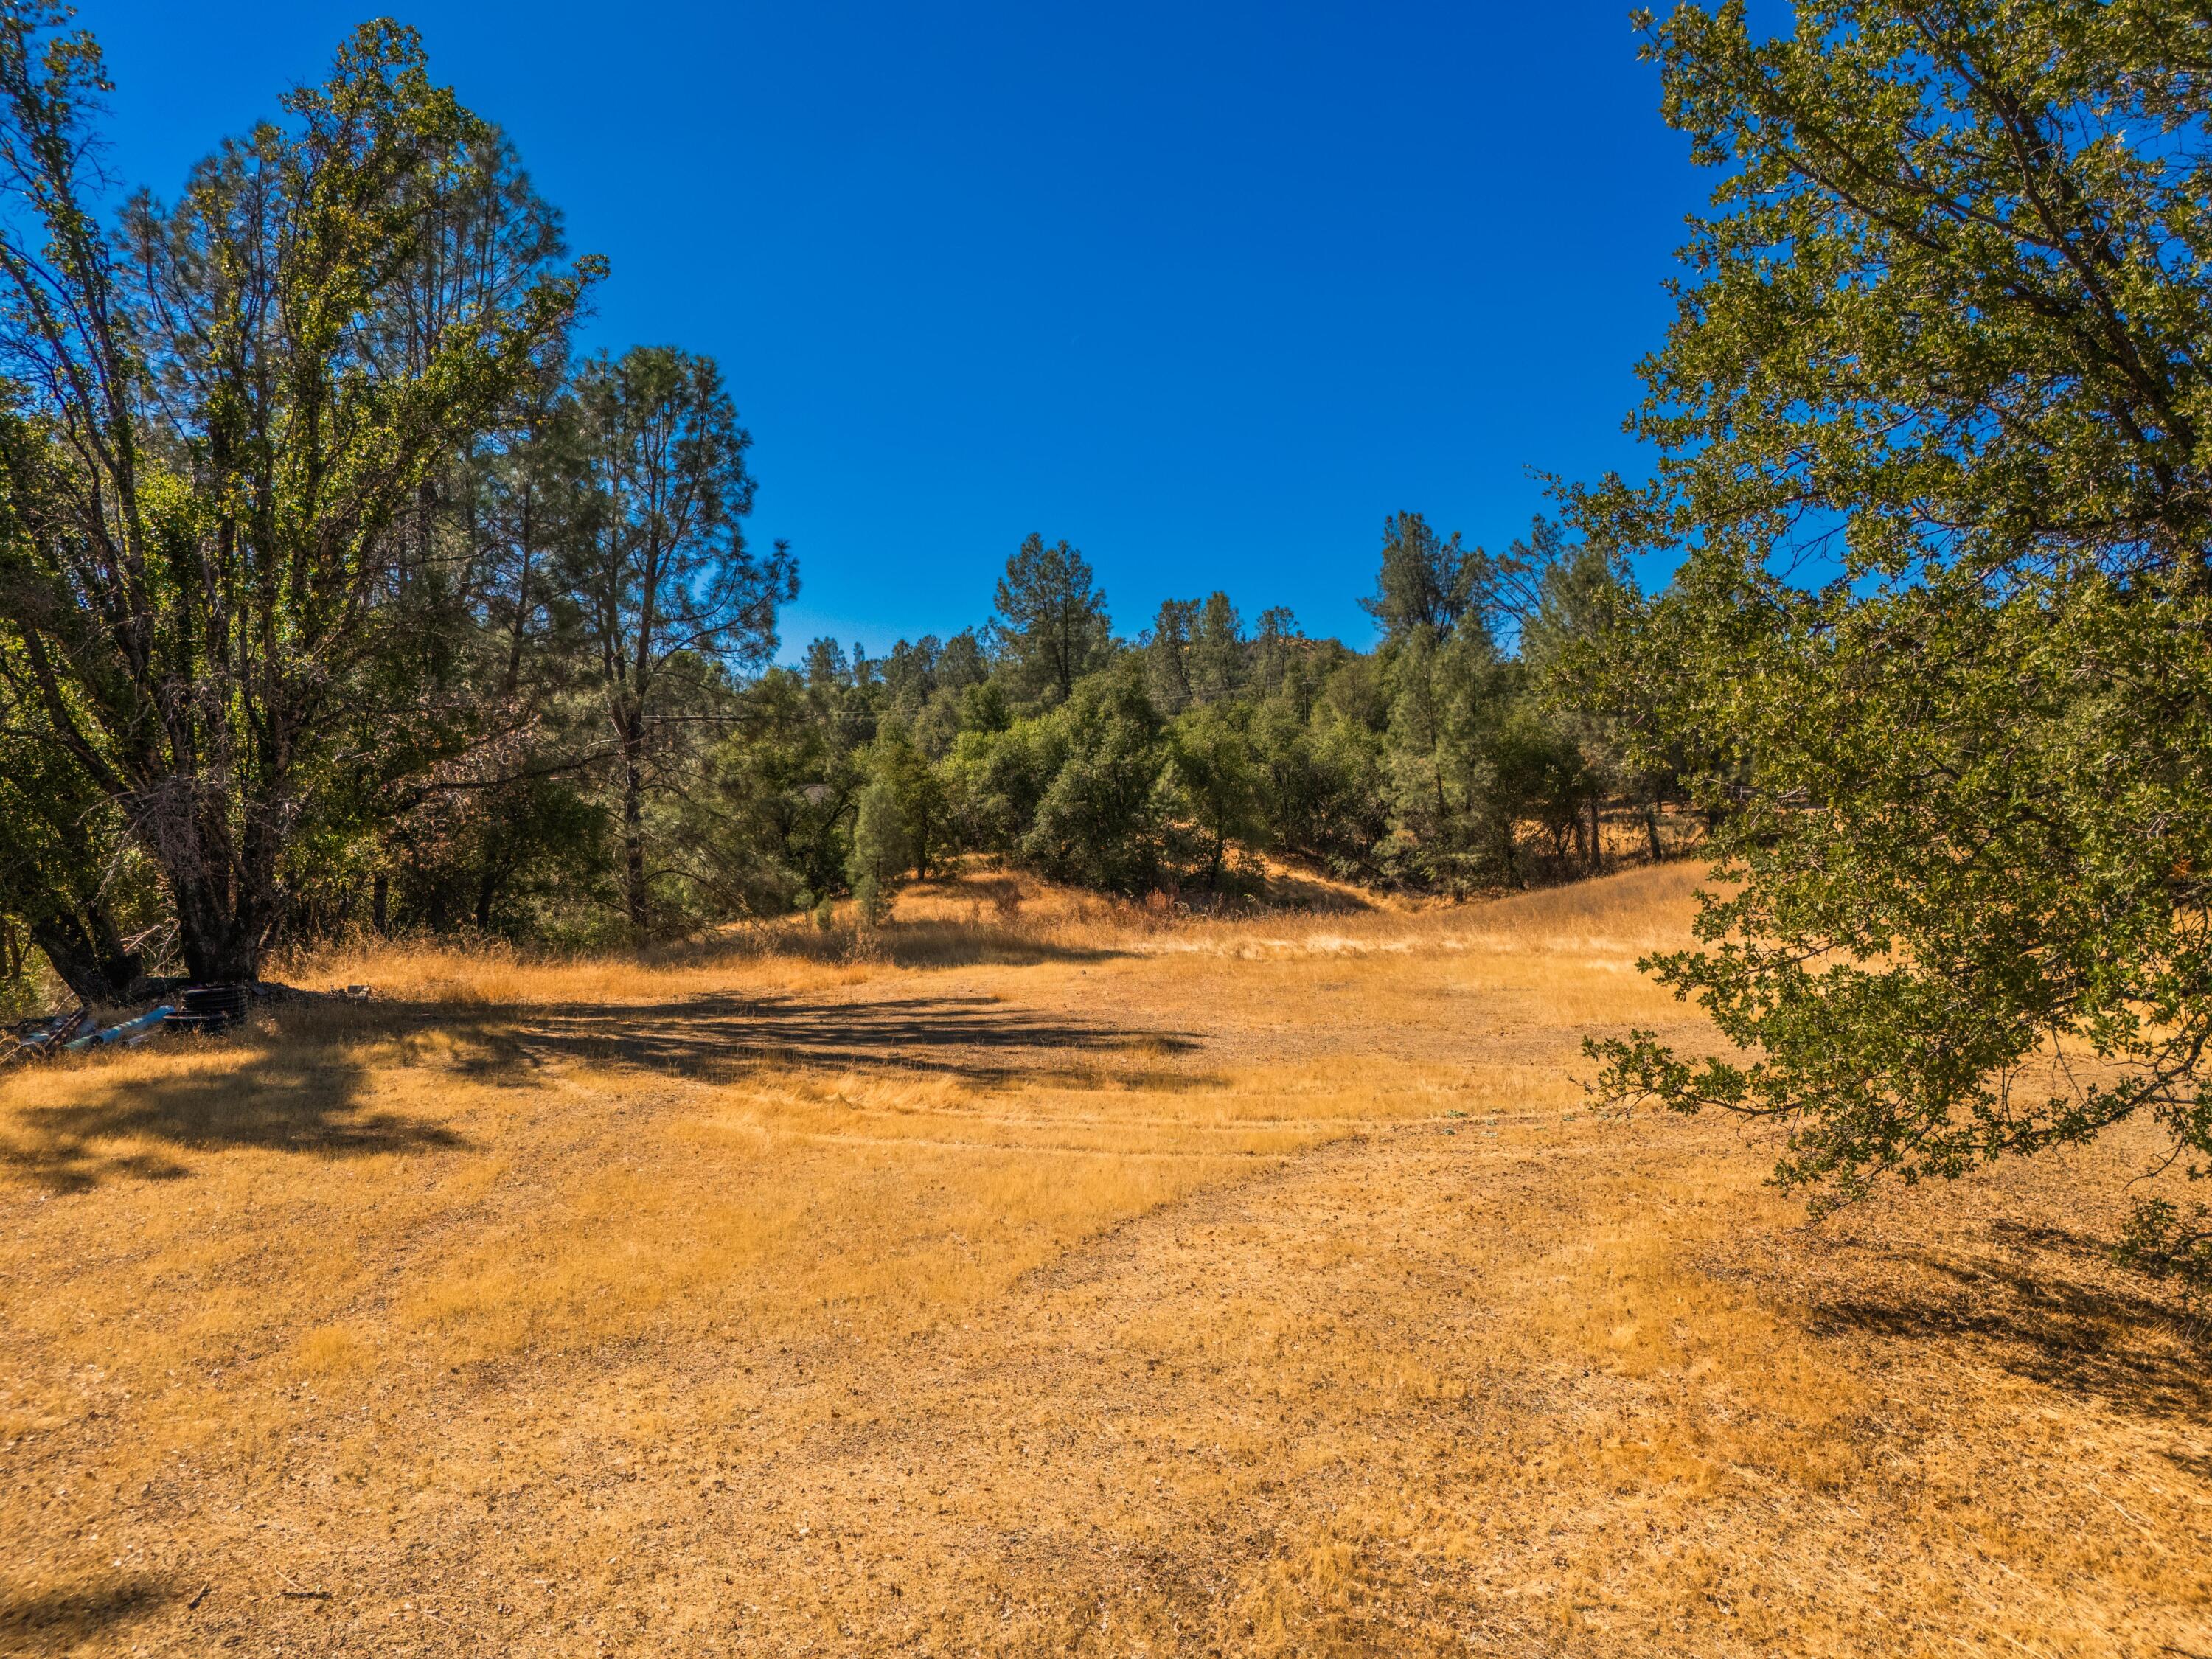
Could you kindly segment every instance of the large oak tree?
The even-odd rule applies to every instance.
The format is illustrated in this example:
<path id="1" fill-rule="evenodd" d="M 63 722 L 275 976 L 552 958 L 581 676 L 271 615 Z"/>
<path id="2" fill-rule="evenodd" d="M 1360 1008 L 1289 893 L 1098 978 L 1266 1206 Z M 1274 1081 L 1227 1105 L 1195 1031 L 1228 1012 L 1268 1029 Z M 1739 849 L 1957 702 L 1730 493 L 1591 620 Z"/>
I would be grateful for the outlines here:
<path id="1" fill-rule="evenodd" d="M 388 21 L 365 25 L 342 47 L 328 81 L 284 99 L 285 120 L 262 124 L 198 165 L 175 204 L 136 198 L 113 235 L 100 222 L 92 123 L 106 86 L 98 46 L 56 5 L 28 3 L 0 16 L 0 366 L 9 379 L 0 449 L 9 511 L 0 550 L 0 667 L 158 864 L 173 900 L 187 970 L 199 980 L 249 979 L 281 911 L 283 858 L 307 793 L 345 725 L 339 714 L 405 610 L 375 603 L 398 570 L 398 523 L 434 470 L 511 400 L 568 325 L 597 263 L 562 273 L 532 267 L 514 283 L 456 285 L 422 306 L 424 246 L 450 230 L 455 186 L 497 153 L 487 128 L 429 79 L 417 36 Z"/>
<path id="2" fill-rule="evenodd" d="M 1699 753 L 1724 884 L 1705 904 L 1702 949 L 1659 958 L 1661 979 L 1705 1005 L 1741 1052 L 1697 1060 L 1644 1036 L 1603 1047 L 1615 1093 L 1747 1114 L 1787 1129 L 1783 1177 L 1847 1199 L 1886 1170 L 1915 1180 L 2089 1138 L 2123 1118 L 2152 1115 L 2184 1163 L 2212 1163 L 2212 1106 L 2203 1092 L 2212 1003 L 2212 25 L 2178 0 L 1830 0 L 1799 6 L 1790 36 L 1760 39 L 1737 3 L 1646 21 L 1668 117 L 1722 179 L 1687 250 L 1677 322 L 1650 362 L 1640 428 L 1662 455 L 1655 483 L 1585 492 L 1581 522 L 1607 551 L 1664 550 L 1685 559 L 1674 587 L 1616 639 L 1614 706 L 1638 710 L 1645 757 Z M 2137 1231 L 2153 1261 L 2187 1258 L 2191 1231 L 2156 1206 Z"/>

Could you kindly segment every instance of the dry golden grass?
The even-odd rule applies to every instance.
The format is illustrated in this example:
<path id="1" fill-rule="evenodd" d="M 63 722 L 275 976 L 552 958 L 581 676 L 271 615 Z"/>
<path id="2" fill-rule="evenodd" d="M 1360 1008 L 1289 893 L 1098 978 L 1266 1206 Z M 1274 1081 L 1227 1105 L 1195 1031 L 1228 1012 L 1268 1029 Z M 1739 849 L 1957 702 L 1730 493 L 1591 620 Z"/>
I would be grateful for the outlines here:
<path id="1" fill-rule="evenodd" d="M 1879 1204 L 1812 1234 L 1760 1182 L 1767 1153 L 1724 1124 L 1594 1121 L 1575 1081 L 1581 1036 L 1643 1023 L 1703 1041 L 1695 1022 L 1632 972 L 1637 954 L 1683 936 L 1691 877 L 1677 866 L 1479 907 L 1388 906 L 1315 883 L 1307 914 L 1173 918 L 978 872 L 905 895 L 896 927 L 865 941 L 800 922 L 738 932 L 639 963 L 400 949 L 289 967 L 295 978 L 374 982 L 371 1006 L 294 1006 L 233 1041 L 80 1059 L 1 1079 L 0 1653 L 1883 1654 L 2211 1654 L 2212 1393 L 2197 1336 L 2095 1253 L 2132 1169 L 2126 1147 Z"/>

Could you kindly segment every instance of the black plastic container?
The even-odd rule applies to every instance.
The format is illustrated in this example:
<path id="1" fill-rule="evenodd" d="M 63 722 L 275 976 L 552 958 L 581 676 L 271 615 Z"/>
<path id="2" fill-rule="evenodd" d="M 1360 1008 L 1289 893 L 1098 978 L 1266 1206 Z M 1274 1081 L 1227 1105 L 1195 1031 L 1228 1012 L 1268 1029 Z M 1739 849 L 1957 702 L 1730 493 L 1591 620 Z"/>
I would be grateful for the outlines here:
<path id="1" fill-rule="evenodd" d="M 219 984 L 189 987 L 182 992 L 179 1010 L 165 1017 L 162 1024 L 166 1030 L 211 1032 L 221 1031 L 242 1022 L 252 999 L 252 988 L 245 985 Z"/>

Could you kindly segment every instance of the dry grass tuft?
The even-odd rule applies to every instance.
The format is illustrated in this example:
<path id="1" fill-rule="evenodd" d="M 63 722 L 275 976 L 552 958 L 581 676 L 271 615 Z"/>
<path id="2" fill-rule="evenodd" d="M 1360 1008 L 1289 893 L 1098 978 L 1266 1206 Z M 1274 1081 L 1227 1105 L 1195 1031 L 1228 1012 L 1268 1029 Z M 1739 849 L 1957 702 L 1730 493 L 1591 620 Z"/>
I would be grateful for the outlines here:
<path id="1" fill-rule="evenodd" d="M 0 1260 L 10 1324 L 0 1361 L 0 1652 L 1620 1654 L 2212 1651 L 2203 1562 L 2212 1510 L 2201 1339 L 2097 1253 L 2131 1168 L 2127 1147 L 1877 1205 L 1815 1233 L 1760 1184 L 1765 1153 L 1723 1125 L 1594 1121 L 1577 1083 L 1580 1037 L 1637 1023 L 1707 1038 L 1632 963 L 1684 934 L 1692 876 L 1671 866 L 1475 907 L 1417 906 L 1291 887 L 1298 908 L 1207 919 L 1110 902 L 980 869 L 912 890 L 880 934 L 793 921 L 736 930 L 638 962 L 403 946 L 286 966 L 292 978 L 375 983 L 371 1006 L 289 1008 L 232 1041 L 78 1059 L 0 1081 Z"/>

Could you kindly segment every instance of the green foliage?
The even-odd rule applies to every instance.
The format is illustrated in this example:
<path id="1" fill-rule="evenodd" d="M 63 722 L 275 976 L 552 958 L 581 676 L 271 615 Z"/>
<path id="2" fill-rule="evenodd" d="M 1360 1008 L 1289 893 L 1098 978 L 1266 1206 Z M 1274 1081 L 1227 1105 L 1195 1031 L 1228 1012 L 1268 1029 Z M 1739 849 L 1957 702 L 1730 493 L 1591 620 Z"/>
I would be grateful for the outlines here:
<path id="1" fill-rule="evenodd" d="M 1217 591 L 1203 600 L 1164 600 L 1144 644 L 1147 693 L 1156 710 L 1170 718 L 1191 708 L 1217 704 L 1237 698 L 1243 691 L 1250 672 L 1251 653 L 1237 612 L 1225 593 Z"/>
<path id="2" fill-rule="evenodd" d="M 796 568 L 781 544 L 766 560 L 754 556 L 741 532 L 755 489 L 744 458 L 750 443 L 713 360 L 672 348 L 635 348 L 617 361 L 603 355 L 581 366 L 561 415 L 567 452 L 584 483 L 586 507 L 562 548 L 567 586 L 576 597 L 611 739 L 611 765 L 623 853 L 625 911 L 632 928 L 643 929 L 653 921 L 647 809 L 666 789 L 667 754 L 726 694 L 729 670 L 760 664 L 775 647 L 776 609 L 797 594 Z"/>
<path id="3" fill-rule="evenodd" d="M 1317 861 L 1341 877 L 1375 878 L 1376 854 L 1389 830 L 1389 817 L 1382 783 L 1386 749 L 1384 732 L 1373 723 L 1346 712 L 1346 704 L 1367 702 L 1363 684 L 1373 665 L 1367 659 L 1349 659 L 1326 681 L 1327 695 L 1310 699 L 1291 688 L 1255 706 L 1249 732 L 1268 844 Z"/>
<path id="4" fill-rule="evenodd" d="M 1 992 L 24 986 L 27 978 L 21 947 L 34 945 L 44 952 L 55 974 L 82 1003 L 117 1001 L 144 968 L 143 954 L 125 945 L 125 936 L 148 928 L 160 915 L 150 874 L 124 833 L 122 818 L 33 708 L 12 703 L 6 677 L 0 677 L 0 917 L 11 918 L 9 960 L 0 963 Z"/>
<path id="5" fill-rule="evenodd" d="M 1175 792 L 1169 808 L 1173 817 L 1189 824 L 1197 836 L 1207 885 L 1221 887 L 1233 846 L 1252 854 L 1267 847 L 1270 830 L 1264 793 L 1266 779 L 1255 757 L 1251 736 L 1252 710 L 1212 702 L 1178 718 L 1169 732 L 1170 781 Z"/>
<path id="6" fill-rule="evenodd" d="M 1110 625 L 1104 593 L 1092 586 L 1093 572 L 1079 553 L 1063 540 L 1048 548 L 1038 533 L 1030 534 L 1009 562 L 996 590 L 995 604 L 1015 684 L 1029 698 L 1064 701 L 1073 694 L 1076 680 L 1102 665 L 1110 647 Z"/>
<path id="7" fill-rule="evenodd" d="M 1192 655 L 1193 637 L 1199 606 L 1196 601 L 1169 599 L 1163 602 L 1144 643 L 1150 696 L 1156 708 L 1170 716 L 1179 714 L 1194 701 Z"/>
<path id="8" fill-rule="evenodd" d="M 799 892 L 828 894 L 842 884 L 852 820 L 866 777 L 852 691 L 825 674 L 805 678 L 787 668 L 770 669 L 737 696 L 734 726 L 709 762 L 712 797 L 717 810 L 702 840 L 728 871 L 724 880 L 747 893 L 747 909 L 774 913 Z"/>
<path id="9" fill-rule="evenodd" d="M 927 879 L 935 860 L 951 841 L 954 831 L 948 806 L 950 791 L 946 781 L 921 752 L 904 723 L 892 720 L 882 727 L 869 758 L 873 777 L 890 794 L 904 830 L 907 860 L 916 879 Z"/>
<path id="10" fill-rule="evenodd" d="M 887 917 L 899 880 L 914 858 L 912 832 L 902 810 L 897 791 L 890 779 L 878 775 L 861 793 L 847 872 L 863 925 L 878 927 Z"/>
<path id="11" fill-rule="evenodd" d="M 1015 851 L 1034 825 L 1039 806 L 1069 753 L 1067 721 L 1047 716 L 963 733 L 949 765 L 949 793 L 959 804 L 964 825 L 962 838 L 970 847 L 1004 854 Z"/>
<path id="12" fill-rule="evenodd" d="M 1626 619 L 1597 679 L 1640 767 L 1696 766 L 1723 878 L 1698 925 L 1706 949 L 1658 958 L 1660 978 L 1709 1009 L 1744 1057 L 1691 1061 L 1646 1036 L 1601 1046 L 1609 1091 L 1689 1110 L 1716 1105 L 1787 1126 L 1780 1178 L 1844 1200 L 1880 1176 L 1952 1176 L 1993 1158 L 2074 1143 L 2146 1112 L 2197 1174 L 2212 1163 L 2212 1109 L 2200 1097 L 2201 1058 L 2211 1031 L 2212 617 L 2203 423 L 2212 404 L 2211 113 L 2192 9 L 1979 0 L 1931 9 L 1855 0 L 1801 9 L 1790 38 L 1755 40 L 1741 6 L 1683 7 L 1649 32 L 1668 118 L 1724 175 L 1685 256 L 1691 273 L 1638 423 L 1663 454 L 1650 489 L 1610 484 L 1581 495 L 1575 516 L 1598 548 L 1681 552 L 1674 587 Z M 1837 576 L 1809 590 L 1784 579 L 1814 558 Z"/>
<path id="13" fill-rule="evenodd" d="M 1050 716 L 1063 733 L 1064 757 L 1037 803 L 1034 819 L 1018 846 L 1023 860 L 1048 877 L 1111 891 L 1136 894 L 1157 885 L 1164 869 L 1170 805 L 1160 787 L 1168 755 L 1159 721 L 1136 674 L 1124 671 L 1085 683 L 1073 700 Z"/>
<path id="14" fill-rule="evenodd" d="M 1389 641 L 1394 643 L 1425 629 L 1431 638 L 1449 635 L 1470 608 L 1474 573 L 1457 534 L 1438 538 L 1419 513 L 1395 514 L 1385 521 L 1382 556 L 1375 593 L 1360 602 Z"/>
<path id="15" fill-rule="evenodd" d="M 1590 558 L 1542 526 L 1506 560 L 1466 550 L 1452 555 L 1463 570 L 1486 574 L 1444 635 L 1423 624 L 1371 656 L 1303 637 L 1287 611 L 1267 611 L 1249 637 L 1227 595 L 1166 603 L 1138 648 L 1104 651 L 1065 698 L 1025 699 L 1032 668 L 1013 652 L 988 661 L 972 633 L 898 643 L 878 660 L 823 641 L 809 648 L 805 676 L 775 669 L 738 696 L 738 728 L 722 745 L 722 859 L 749 847 L 787 874 L 783 890 L 819 895 L 869 880 L 878 907 L 906 873 L 924 877 L 951 851 L 993 852 L 1059 879 L 1133 895 L 1154 887 L 1249 885 L 1265 849 L 1312 860 L 1345 876 L 1460 893 L 1565 872 L 1587 862 L 1586 822 L 1600 788 L 1596 763 L 1490 632 L 1502 571 L 1526 574 L 1534 616 L 1553 589 L 1580 598 Z M 896 811 L 902 862 L 853 856 L 861 793 L 879 786 L 881 807 Z M 1560 599 L 1555 633 L 1580 637 Z"/>
<path id="16" fill-rule="evenodd" d="M 2196 643 L 2212 618 L 2212 603 L 2064 567 L 1995 604 L 1972 574 L 1931 568 L 1917 583 L 1864 596 L 1840 587 L 1802 595 L 1762 577 L 1714 595 L 1697 572 L 1656 609 L 1660 627 L 1693 630 L 1684 656 L 1707 708 L 1740 749 L 1745 782 L 1716 840 L 1729 892 L 1708 900 L 1698 931 L 1716 949 L 1658 958 L 1660 977 L 1701 1002 L 1753 1059 L 1686 1063 L 1646 1038 L 1608 1046 L 1610 1086 L 1690 1109 L 1713 1103 L 1791 1124 L 1783 1178 L 1856 1195 L 1875 1173 L 1953 1176 L 1999 1155 L 2074 1143 L 2148 1109 L 2189 1153 L 2212 1151 L 2212 1115 L 2194 1085 L 2198 1055 L 2212 1030 L 2212 932 L 2199 872 L 2212 863 L 2212 653 Z M 1726 670 L 1704 653 L 1711 619 L 1732 618 Z"/>
<path id="17" fill-rule="evenodd" d="M 1516 841 L 1517 803 L 1500 794 L 1502 760 L 1518 780 L 1518 762 L 1501 750 L 1515 690 L 1513 675 L 1484 629 L 1469 623 L 1441 637 L 1428 623 L 1415 623 L 1391 652 L 1384 672 L 1389 702 L 1384 786 L 1393 825 L 1381 854 L 1388 866 L 1414 884 L 1462 892 L 1496 882 L 1522 880 Z"/>
<path id="18" fill-rule="evenodd" d="M 58 9 L 24 6 L 0 19 L 0 166 L 21 184 L 17 216 L 0 225 L 0 330 L 24 376 L 0 441 L 16 533 L 0 556 L 0 636 L 77 766 L 119 811 L 165 877 L 190 971 L 202 978 L 249 978 L 283 902 L 279 876 L 291 827 L 318 769 L 337 762 L 351 707 L 374 695 L 379 653 L 405 651 L 405 608 L 370 604 L 392 571 L 393 524 L 431 471 L 510 399 L 564 331 L 597 268 L 526 270 L 514 284 L 477 290 L 416 354 L 390 353 L 391 321 L 420 294 L 410 281 L 441 191 L 494 155 L 488 129 L 430 81 L 416 35 L 392 23 L 365 24 L 342 48 L 329 81 L 287 95 L 288 125 L 264 124 L 198 166 L 173 208 L 135 198 L 112 240 L 90 218 L 82 170 L 103 70 L 89 36 L 58 34 Z M 403 749 L 442 724 L 429 710 L 393 709 L 388 723 Z"/>

